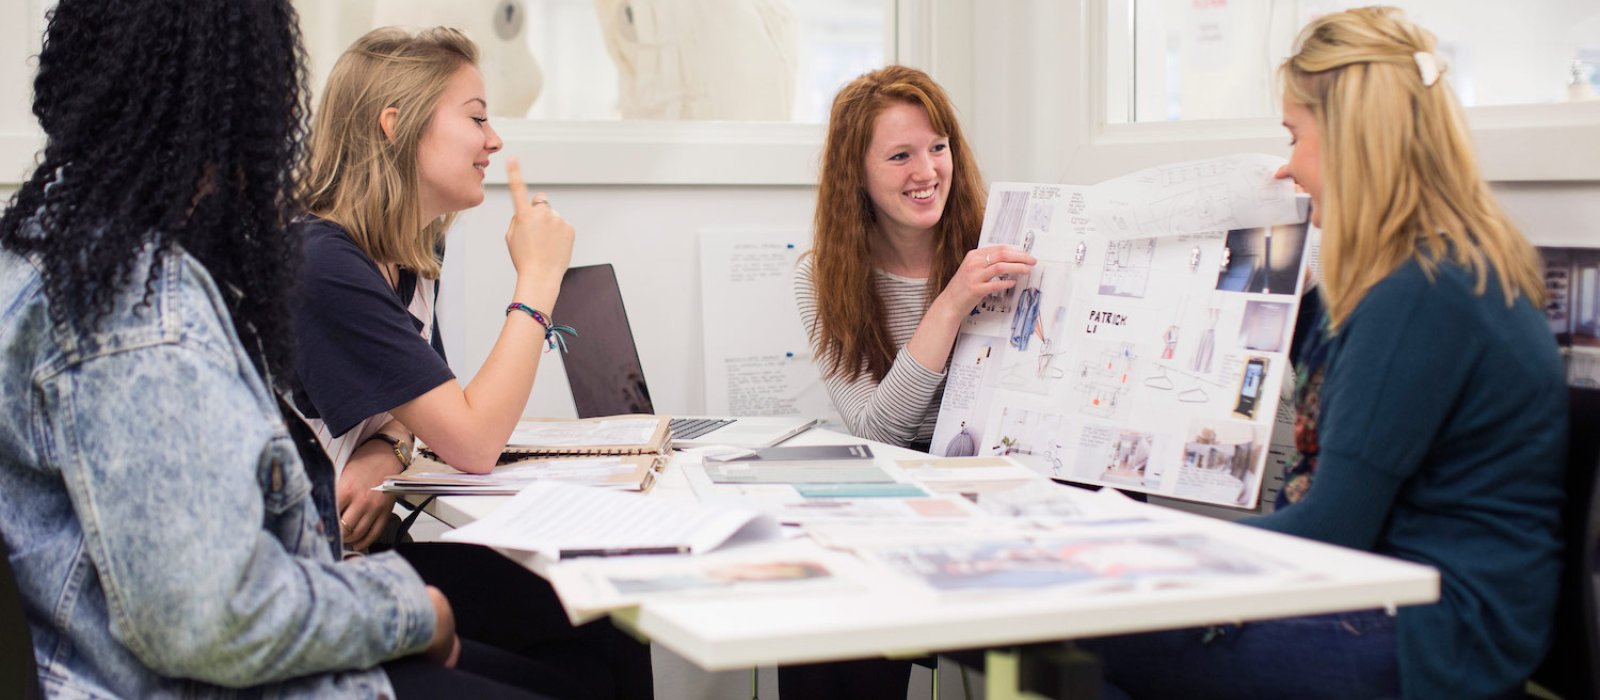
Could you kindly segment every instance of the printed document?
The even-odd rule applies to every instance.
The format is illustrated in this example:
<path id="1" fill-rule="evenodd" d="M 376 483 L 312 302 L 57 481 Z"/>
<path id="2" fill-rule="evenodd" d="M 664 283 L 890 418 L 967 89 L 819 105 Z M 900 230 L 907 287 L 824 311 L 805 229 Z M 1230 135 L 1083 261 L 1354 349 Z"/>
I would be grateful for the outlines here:
<path id="1" fill-rule="evenodd" d="M 554 558 L 665 553 L 702 553 L 714 549 L 739 534 L 741 541 L 780 538 L 778 523 L 754 510 L 696 504 L 547 481 L 534 481 L 484 519 L 441 535 L 444 540 L 541 553 Z"/>

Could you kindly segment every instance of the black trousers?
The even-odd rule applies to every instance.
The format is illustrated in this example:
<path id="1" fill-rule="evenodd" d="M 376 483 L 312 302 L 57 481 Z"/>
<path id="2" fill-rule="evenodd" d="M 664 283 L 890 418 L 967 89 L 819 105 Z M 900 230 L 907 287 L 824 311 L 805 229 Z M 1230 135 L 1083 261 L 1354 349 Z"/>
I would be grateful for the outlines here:
<path id="1" fill-rule="evenodd" d="M 925 657 L 914 660 L 871 659 L 779 667 L 779 700 L 819 698 L 864 700 L 903 700 L 907 695 L 910 676 L 913 664 L 935 669 L 934 657 Z M 984 669 L 985 655 L 982 649 L 941 653 L 945 658 L 950 658 L 965 666 L 978 669 Z"/>
<path id="2" fill-rule="evenodd" d="M 779 667 L 779 700 L 822 698 L 844 700 L 903 700 L 906 696 L 913 662 L 908 660 L 869 659 Z"/>
<path id="3" fill-rule="evenodd" d="M 397 700 L 430 700 L 434 698 L 459 697 L 492 700 L 543 700 L 548 698 L 575 699 L 589 697 L 587 689 L 580 682 L 558 668 L 463 638 L 461 654 L 456 668 L 448 669 L 417 655 L 383 663 L 383 668 L 395 690 Z"/>
<path id="4" fill-rule="evenodd" d="M 438 587 L 451 602 L 460 638 L 507 652 L 534 663 L 533 667 L 510 668 L 511 675 L 549 684 L 530 688 L 561 697 L 585 697 L 600 700 L 650 700 L 653 696 L 653 679 L 649 646 L 616 628 L 606 618 L 575 627 L 569 622 L 552 587 L 541 578 L 486 547 L 448 543 L 404 543 L 394 549 L 414 567 L 426 583 Z M 508 660 L 480 649 L 479 657 L 493 660 L 503 670 L 515 666 Z M 567 695 L 568 678 L 585 691 L 575 696 Z M 468 655 L 464 645 L 463 666 Z M 556 670 L 553 675 L 545 674 L 546 669 Z"/>

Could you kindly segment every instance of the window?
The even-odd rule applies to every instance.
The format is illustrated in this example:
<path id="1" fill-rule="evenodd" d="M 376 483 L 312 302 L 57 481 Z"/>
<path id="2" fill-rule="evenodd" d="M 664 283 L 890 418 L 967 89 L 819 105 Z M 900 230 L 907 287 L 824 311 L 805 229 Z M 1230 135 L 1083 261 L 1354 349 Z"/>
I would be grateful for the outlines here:
<path id="1" fill-rule="evenodd" d="M 1108 63 L 1112 71 L 1106 83 L 1108 123 L 1271 117 L 1279 110 L 1275 70 L 1289 54 L 1299 30 L 1317 16 L 1371 3 L 1358 0 L 1110 0 L 1106 16 Z M 1600 86 L 1600 6 L 1591 0 L 1548 0 L 1534 3 L 1446 0 L 1389 0 L 1438 37 L 1438 53 L 1448 67 L 1444 74 L 1465 106 L 1530 105 L 1592 100 Z"/>
<path id="2" fill-rule="evenodd" d="M 364 4 L 343 0 L 297 0 L 318 84 L 344 47 L 371 27 L 448 25 L 463 29 L 479 43 L 492 111 L 498 116 L 564 121 L 647 120 L 712 120 L 823 123 L 836 90 L 853 77 L 884 64 L 894 0 L 480 0 L 476 2 L 421 0 L 376 0 Z"/>

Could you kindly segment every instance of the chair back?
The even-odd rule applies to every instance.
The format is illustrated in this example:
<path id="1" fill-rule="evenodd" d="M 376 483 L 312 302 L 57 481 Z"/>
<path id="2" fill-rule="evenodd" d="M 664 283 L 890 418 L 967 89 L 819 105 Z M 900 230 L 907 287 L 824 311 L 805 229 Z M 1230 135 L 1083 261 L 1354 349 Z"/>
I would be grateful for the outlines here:
<path id="1" fill-rule="evenodd" d="M 20 590 L 10 563 L 9 547 L 0 535 L 0 697 L 20 698 L 24 700 L 36 700 L 42 697 L 29 626 L 25 616 Z"/>
<path id="2" fill-rule="evenodd" d="M 1570 433 L 1566 480 L 1567 499 L 1563 514 L 1564 553 L 1553 646 L 1533 678 L 1536 683 L 1566 699 L 1600 698 L 1600 484 L 1595 477 L 1600 467 L 1600 389 L 1573 388 L 1569 390 Z"/>
<path id="3" fill-rule="evenodd" d="M 1582 414 L 1574 410 L 1571 429 L 1573 449 L 1578 456 L 1569 460 L 1570 467 L 1587 474 L 1587 479 L 1576 487 L 1582 490 L 1568 491 L 1583 507 L 1573 509 L 1571 540 L 1569 561 L 1574 570 L 1570 576 L 1581 600 L 1580 616 L 1574 616 L 1574 620 L 1583 628 L 1584 637 L 1581 667 L 1586 670 L 1587 685 L 1582 688 L 1582 697 L 1600 698 L 1600 390 L 1582 389 L 1572 393 L 1583 393 L 1585 405 Z M 1581 551 L 1571 551 L 1581 545 Z"/>

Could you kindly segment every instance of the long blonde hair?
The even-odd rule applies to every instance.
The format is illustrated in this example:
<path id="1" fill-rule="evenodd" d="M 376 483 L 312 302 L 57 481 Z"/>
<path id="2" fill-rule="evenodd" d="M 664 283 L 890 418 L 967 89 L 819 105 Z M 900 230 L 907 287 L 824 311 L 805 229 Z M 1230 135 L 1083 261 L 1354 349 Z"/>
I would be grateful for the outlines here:
<path id="1" fill-rule="evenodd" d="M 414 33 L 388 26 L 370 31 L 355 42 L 335 63 L 314 118 L 306 162 L 300 177 L 301 195 L 310 213 L 341 225 L 365 253 L 378 263 L 393 263 L 411 269 L 424 278 L 438 278 L 441 269 L 440 248 L 453 214 L 424 222 L 420 204 L 417 162 L 419 144 L 439 98 L 454 75 L 464 66 L 476 65 L 479 51 L 473 41 L 460 31 L 441 27 Z M 380 116 L 390 106 L 399 111 L 390 138 L 380 126 Z"/>
<path id="2" fill-rule="evenodd" d="M 864 74 L 841 89 L 833 103 L 821 162 L 819 187 L 814 221 L 813 276 L 817 302 L 817 352 L 826 376 L 855 379 L 864 372 L 879 380 L 888 372 L 897 351 L 883 322 L 882 304 L 874 281 L 870 235 L 875 226 L 875 213 L 867 190 L 866 157 L 876 119 L 889 106 L 902 103 L 923 107 L 935 132 L 949 139 L 953 170 L 946 206 L 933 232 L 933 260 L 928 279 L 929 296 L 937 295 L 953 277 L 966 253 L 977 245 L 983 218 L 985 189 L 973 155 L 957 120 L 954 105 L 940 86 L 922 71 L 904 66 L 890 66 Z"/>
<path id="3" fill-rule="evenodd" d="M 1323 191 L 1320 202 L 1323 237 L 1321 252 L 1322 286 L 1332 328 L 1338 328 L 1372 287 L 1411 258 L 1416 258 L 1430 276 L 1447 253 L 1477 275 L 1476 294 L 1485 294 L 1491 269 L 1509 306 L 1520 295 L 1542 304 L 1543 284 L 1535 251 L 1498 206 L 1481 176 L 1461 109 L 1445 79 L 1426 86 L 1415 53 L 1434 53 L 1435 37 L 1412 23 L 1396 8 L 1370 7 L 1325 15 L 1309 24 L 1299 36 L 1297 52 L 1279 68 L 1288 101 L 1308 107 L 1321 133 Z"/>

